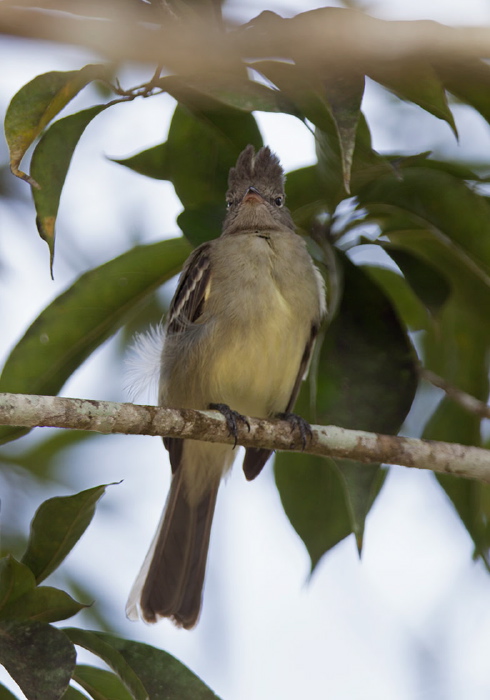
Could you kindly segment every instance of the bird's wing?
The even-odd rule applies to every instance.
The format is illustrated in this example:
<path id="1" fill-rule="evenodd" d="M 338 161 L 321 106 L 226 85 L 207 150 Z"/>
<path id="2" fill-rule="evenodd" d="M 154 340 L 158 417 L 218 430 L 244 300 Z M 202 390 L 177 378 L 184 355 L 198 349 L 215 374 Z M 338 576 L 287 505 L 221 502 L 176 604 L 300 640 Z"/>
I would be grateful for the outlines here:
<path id="1" fill-rule="evenodd" d="M 211 267 L 209 252 L 210 244 L 206 243 L 194 250 L 188 259 L 181 274 L 180 280 L 169 309 L 167 325 L 167 335 L 183 332 L 188 325 L 196 321 L 202 314 L 205 300 L 209 292 Z M 182 440 L 178 438 L 164 438 L 164 444 L 168 451 L 173 473 L 177 470 L 181 460 L 183 444 Z"/>
<path id="2" fill-rule="evenodd" d="M 178 286 L 170 306 L 167 325 L 167 333 L 172 334 L 181 332 L 191 323 L 195 322 L 202 313 L 204 302 L 209 292 L 211 267 L 209 252 L 211 244 L 207 243 L 200 246 L 193 252 L 187 261 L 181 275 Z"/>

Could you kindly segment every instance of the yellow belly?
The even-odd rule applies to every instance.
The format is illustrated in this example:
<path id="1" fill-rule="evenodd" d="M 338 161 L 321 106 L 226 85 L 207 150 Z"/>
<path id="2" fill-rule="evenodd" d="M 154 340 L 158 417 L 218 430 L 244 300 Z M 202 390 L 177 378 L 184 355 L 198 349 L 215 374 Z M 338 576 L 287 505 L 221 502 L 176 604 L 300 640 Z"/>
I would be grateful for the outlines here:
<path id="1" fill-rule="evenodd" d="M 300 364 L 305 345 L 304 330 L 297 328 L 293 322 L 289 309 L 280 292 L 276 291 L 275 298 L 269 298 L 267 314 L 246 320 L 216 353 L 208 374 L 210 393 L 217 398 L 212 401 L 226 403 L 232 408 L 246 415 L 265 417 L 277 412 L 285 410 L 290 398 Z"/>

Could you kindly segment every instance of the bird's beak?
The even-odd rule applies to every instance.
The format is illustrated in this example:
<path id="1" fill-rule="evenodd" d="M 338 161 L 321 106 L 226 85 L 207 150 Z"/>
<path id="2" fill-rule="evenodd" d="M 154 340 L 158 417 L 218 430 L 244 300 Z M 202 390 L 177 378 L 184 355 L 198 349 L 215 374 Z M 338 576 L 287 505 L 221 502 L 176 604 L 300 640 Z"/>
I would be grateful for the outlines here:
<path id="1" fill-rule="evenodd" d="M 255 187 L 250 186 L 246 192 L 242 200 L 241 204 L 249 203 L 252 204 L 260 204 L 265 202 L 265 199 Z"/>

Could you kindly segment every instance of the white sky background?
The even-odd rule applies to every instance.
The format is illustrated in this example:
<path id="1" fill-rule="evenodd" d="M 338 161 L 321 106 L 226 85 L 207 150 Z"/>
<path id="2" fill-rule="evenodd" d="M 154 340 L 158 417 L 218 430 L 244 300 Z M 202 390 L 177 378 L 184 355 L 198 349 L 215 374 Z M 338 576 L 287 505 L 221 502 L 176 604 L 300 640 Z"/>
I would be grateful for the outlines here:
<path id="1" fill-rule="evenodd" d="M 153 627 L 128 622 L 124 616 L 124 602 L 150 541 L 164 502 L 169 479 L 168 461 L 160 441 L 154 438 L 102 436 L 60 459 L 60 473 L 67 469 L 79 489 L 124 479 L 108 491 L 93 523 L 65 564 L 88 583 L 93 579 L 122 634 L 172 652 L 205 680 L 223 700 L 286 700 L 332 698 L 339 700 L 487 700 L 490 695 L 490 578 L 481 565 L 471 563 L 472 543 L 432 475 L 395 467 L 368 519 L 362 564 L 351 537 L 324 558 L 308 584 L 309 560 L 304 547 L 282 512 L 270 464 L 258 480 L 246 484 L 238 460 L 231 478 L 221 490 L 213 530 L 202 618 L 195 632 L 177 631 L 167 621 Z M 0 255 L 1 361 L 42 309 L 84 271 L 129 248 L 128 221 L 137 240 L 148 242 L 179 233 L 174 218 L 181 208 L 170 184 L 141 177 L 107 160 L 104 156 L 124 157 L 164 140 L 174 102 L 164 97 L 129 103 L 105 112 L 90 125 L 76 153 L 61 200 L 54 282 L 50 281 L 47 250 L 36 230 L 32 205 L 22 215 L 0 203 Z M 469 110 L 459 106 L 454 110 L 461 139 L 458 147 L 446 125 L 414 106 L 404 105 L 370 85 L 364 104 L 377 149 L 417 152 L 436 146 L 438 152 L 490 161 L 490 128 Z M 1 64 L 10 66 L 0 80 L 0 103 L 3 109 L 19 87 L 42 71 L 77 69 L 94 58 L 78 49 L 16 42 L 0 39 Z M 389 19 L 433 19 L 450 23 L 490 23 L 490 3 L 485 0 L 407 2 L 383 0 L 369 4 L 370 13 Z M 105 344 L 65 386 L 62 395 L 125 401 L 123 373 L 114 342 Z M 287 170 L 314 162 L 313 136 L 293 117 L 258 114 L 258 121 L 265 140 L 278 154 Z M 266 8 L 287 16 L 320 6 L 317 2 L 247 3 L 245 14 L 238 3 L 229 3 L 230 14 L 246 21 Z M 27 527 L 36 506 L 51 493 L 17 496 L 16 504 L 3 503 L 3 518 L 14 510 Z M 83 107 L 98 101 L 94 91 L 86 91 L 73 106 Z M 131 71 L 122 80 L 129 85 L 147 77 Z"/>

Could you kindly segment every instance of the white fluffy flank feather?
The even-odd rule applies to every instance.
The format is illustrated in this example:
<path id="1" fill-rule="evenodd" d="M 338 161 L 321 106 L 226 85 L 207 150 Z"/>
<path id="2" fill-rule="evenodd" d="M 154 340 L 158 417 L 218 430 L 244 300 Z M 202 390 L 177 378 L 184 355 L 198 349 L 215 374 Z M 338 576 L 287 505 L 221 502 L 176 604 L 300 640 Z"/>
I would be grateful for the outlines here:
<path id="1" fill-rule="evenodd" d="M 130 347 L 128 356 L 126 360 L 125 389 L 129 396 L 131 401 L 142 400 L 148 403 L 156 403 L 158 394 L 158 386 L 161 364 L 161 357 L 165 336 L 165 329 L 162 323 L 151 327 L 148 331 L 136 334 Z"/>

